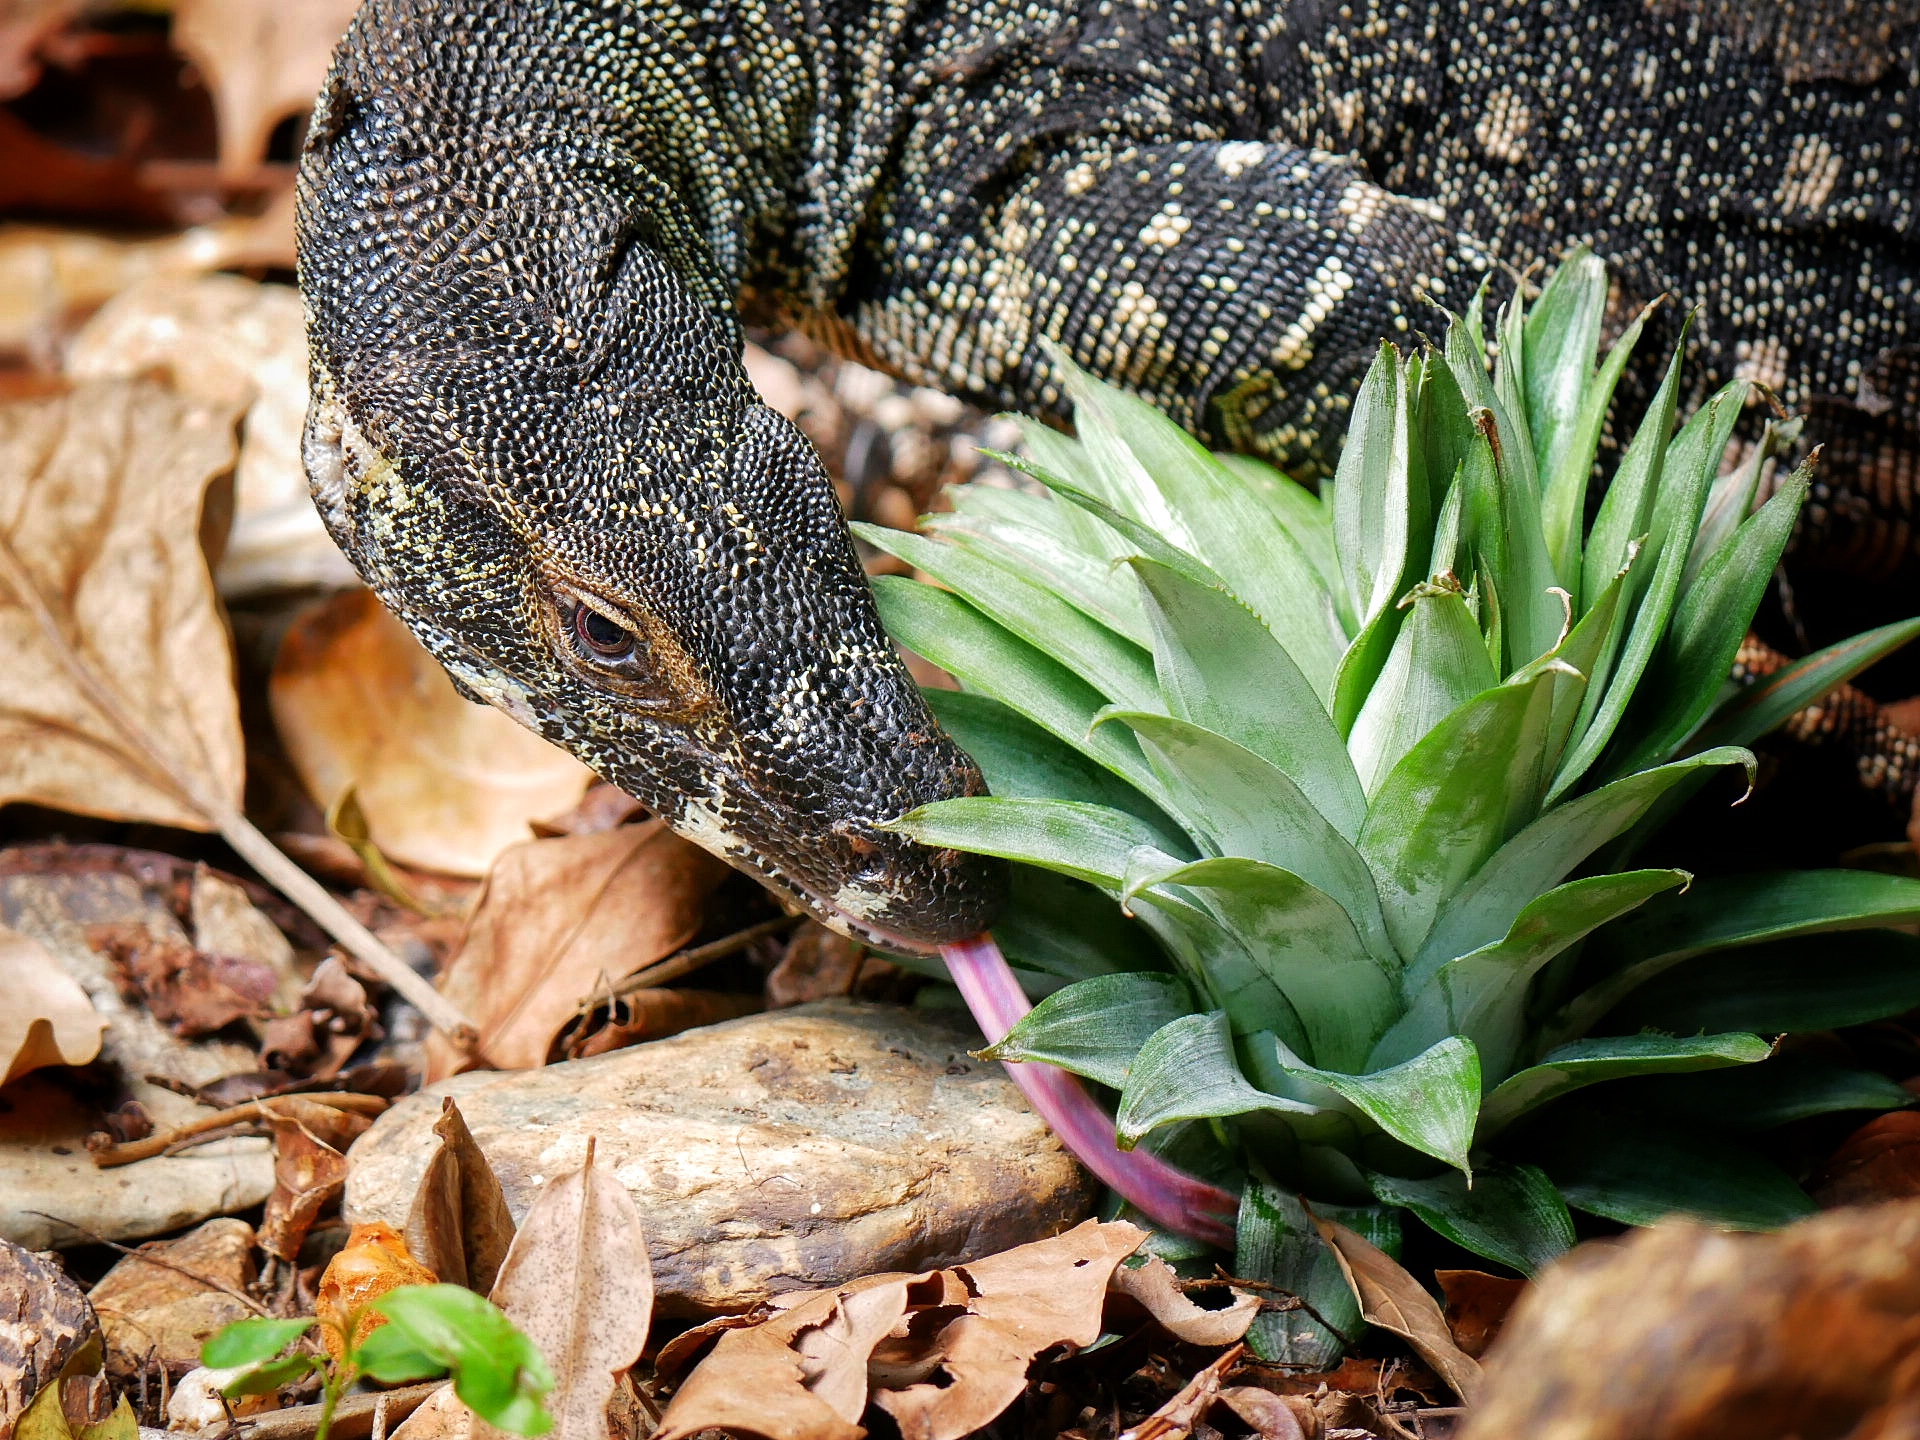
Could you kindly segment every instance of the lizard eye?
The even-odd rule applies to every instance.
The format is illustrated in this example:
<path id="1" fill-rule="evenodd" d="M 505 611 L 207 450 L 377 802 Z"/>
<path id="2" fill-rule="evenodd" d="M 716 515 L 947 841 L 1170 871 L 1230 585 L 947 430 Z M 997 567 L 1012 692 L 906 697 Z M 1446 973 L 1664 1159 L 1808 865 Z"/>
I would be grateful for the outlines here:
<path id="1" fill-rule="evenodd" d="M 694 666 L 670 631 L 642 611 L 614 601 L 594 598 L 564 581 L 549 588 L 543 614 L 548 636 L 560 664 L 580 680 L 597 689 L 618 695 L 634 709 L 655 715 L 690 716 L 704 709 L 711 699 Z"/>
<path id="2" fill-rule="evenodd" d="M 630 656 L 638 642 L 635 634 L 590 606 L 581 603 L 574 608 L 573 632 L 589 655 L 605 660 L 617 660 Z"/>

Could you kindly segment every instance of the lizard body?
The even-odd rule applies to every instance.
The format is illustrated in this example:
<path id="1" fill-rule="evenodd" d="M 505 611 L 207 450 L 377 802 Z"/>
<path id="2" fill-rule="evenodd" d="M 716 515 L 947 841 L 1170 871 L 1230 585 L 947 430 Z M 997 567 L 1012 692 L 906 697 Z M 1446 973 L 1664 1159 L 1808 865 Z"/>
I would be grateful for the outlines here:
<path id="1" fill-rule="evenodd" d="M 1821 513 L 1835 536 L 1900 534 L 1914 507 L 1920 95 L 1914 0 L 1349 0 L 381 0 L 369 0 L 338 52 L 303 153 L 299 234 L 316 386 L 306 451 L 317 500 L 347 554 L 465 687 L 565 745 L 682 830 L 858 935 L 917 949 L 982 928 L 1001 883 L 984 861 L 909 847 L 879 827 L 916 803 L 977 788 L 979 774 L 937 729 L 879 629 L 822 467 L 797 431 L 755 398 L 738 361 L 743 298 L 897 374 L 988 404 L 1060 415 L 1063 390 L 1038 339 L 1051 336 L 1085 367 L 1149 396 L 1197 434 L 1308 476 L 1330 471 L 1347 403 L 1379 340 L 1430 327 L 1433 309 L 1586 240 L 1613 268 L 1621 319 L 1666 291 L 1706 308 L 1695 338 L 1702 384 L 1742 373 L 1809 407 L 1850 468 L 1830 475 Z"/>

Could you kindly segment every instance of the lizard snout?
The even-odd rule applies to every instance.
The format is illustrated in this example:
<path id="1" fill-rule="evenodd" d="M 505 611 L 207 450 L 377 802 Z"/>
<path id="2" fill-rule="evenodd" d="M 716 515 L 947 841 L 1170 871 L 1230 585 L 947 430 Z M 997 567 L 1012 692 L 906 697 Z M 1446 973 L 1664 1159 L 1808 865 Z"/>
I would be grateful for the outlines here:
<path id="1" fill-rule="evenodd" d="M 835 843 L 847 857 L 846 879 L 832 894 L 810 895 L 823 920 L 888 949 L 931 954 L 944 944 L 982 932 L 992 924 L 1007 897 L 1006 865 L 992 858 L 925 846 L 867 821 L 850 820 L 835 826 Z"/>

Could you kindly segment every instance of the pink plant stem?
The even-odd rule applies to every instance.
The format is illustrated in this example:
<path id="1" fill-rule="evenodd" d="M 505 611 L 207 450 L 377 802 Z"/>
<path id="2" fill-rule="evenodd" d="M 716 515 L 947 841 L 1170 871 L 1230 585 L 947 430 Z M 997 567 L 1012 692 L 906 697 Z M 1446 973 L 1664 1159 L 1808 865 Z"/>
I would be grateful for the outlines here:
<path id="1" fill-rule="evenodd" d="M 1237 1198 L 1143 1151 L 1120 1151 L 1111 1119 L 1074 1076 L 1054 1066 L 1030 1061 L 1004 1065 L 1027 1099 L 1065 1145 L 1090 1171 L 1155 1223 L 1230 1251 L 1234 1245 Z M 942 954 L 954 981 L 989 1041 L 997 1043 L 1032 1008 L 1012 971 L 989 933 L 942 946 Z"/>

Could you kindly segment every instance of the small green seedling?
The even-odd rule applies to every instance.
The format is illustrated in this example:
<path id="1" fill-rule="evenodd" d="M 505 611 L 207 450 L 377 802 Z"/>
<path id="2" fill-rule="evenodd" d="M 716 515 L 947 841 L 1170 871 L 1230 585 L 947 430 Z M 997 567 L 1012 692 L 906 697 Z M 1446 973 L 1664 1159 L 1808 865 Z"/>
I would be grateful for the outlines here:
<path id="1" fill-rule="evenodd" d="M 488 1300 L 455 1284 L 400 1286 L 350 1314 L 343 1328 L 316 1317 L 281 1320 L 255 1317 L 228 1325 L 208 1340 L 201 1353 L 202 1364 L 214 1369 L 246 1368 L 221 1389 L 229 1397 L 269 1393 L 311 1374 L 322 1380 L 321 1411 L 314 1440 L 326 1440 L 338 1400 L 361 1377 L 388 1383 L 424 1380 L 451 1373 L 456 1396 L 487 1424 L 520 1436 L 540 1436 L 554 1425 L 542 1402 L 554 1379 L 535 1344 Z M 282 1353 L 316 1325 L 336 1330 L 344 1345 L 342 1359 L 305 1349 Z M 388 1324 L 363 1332 L 364 1317 L 381 1314 Z"/>

